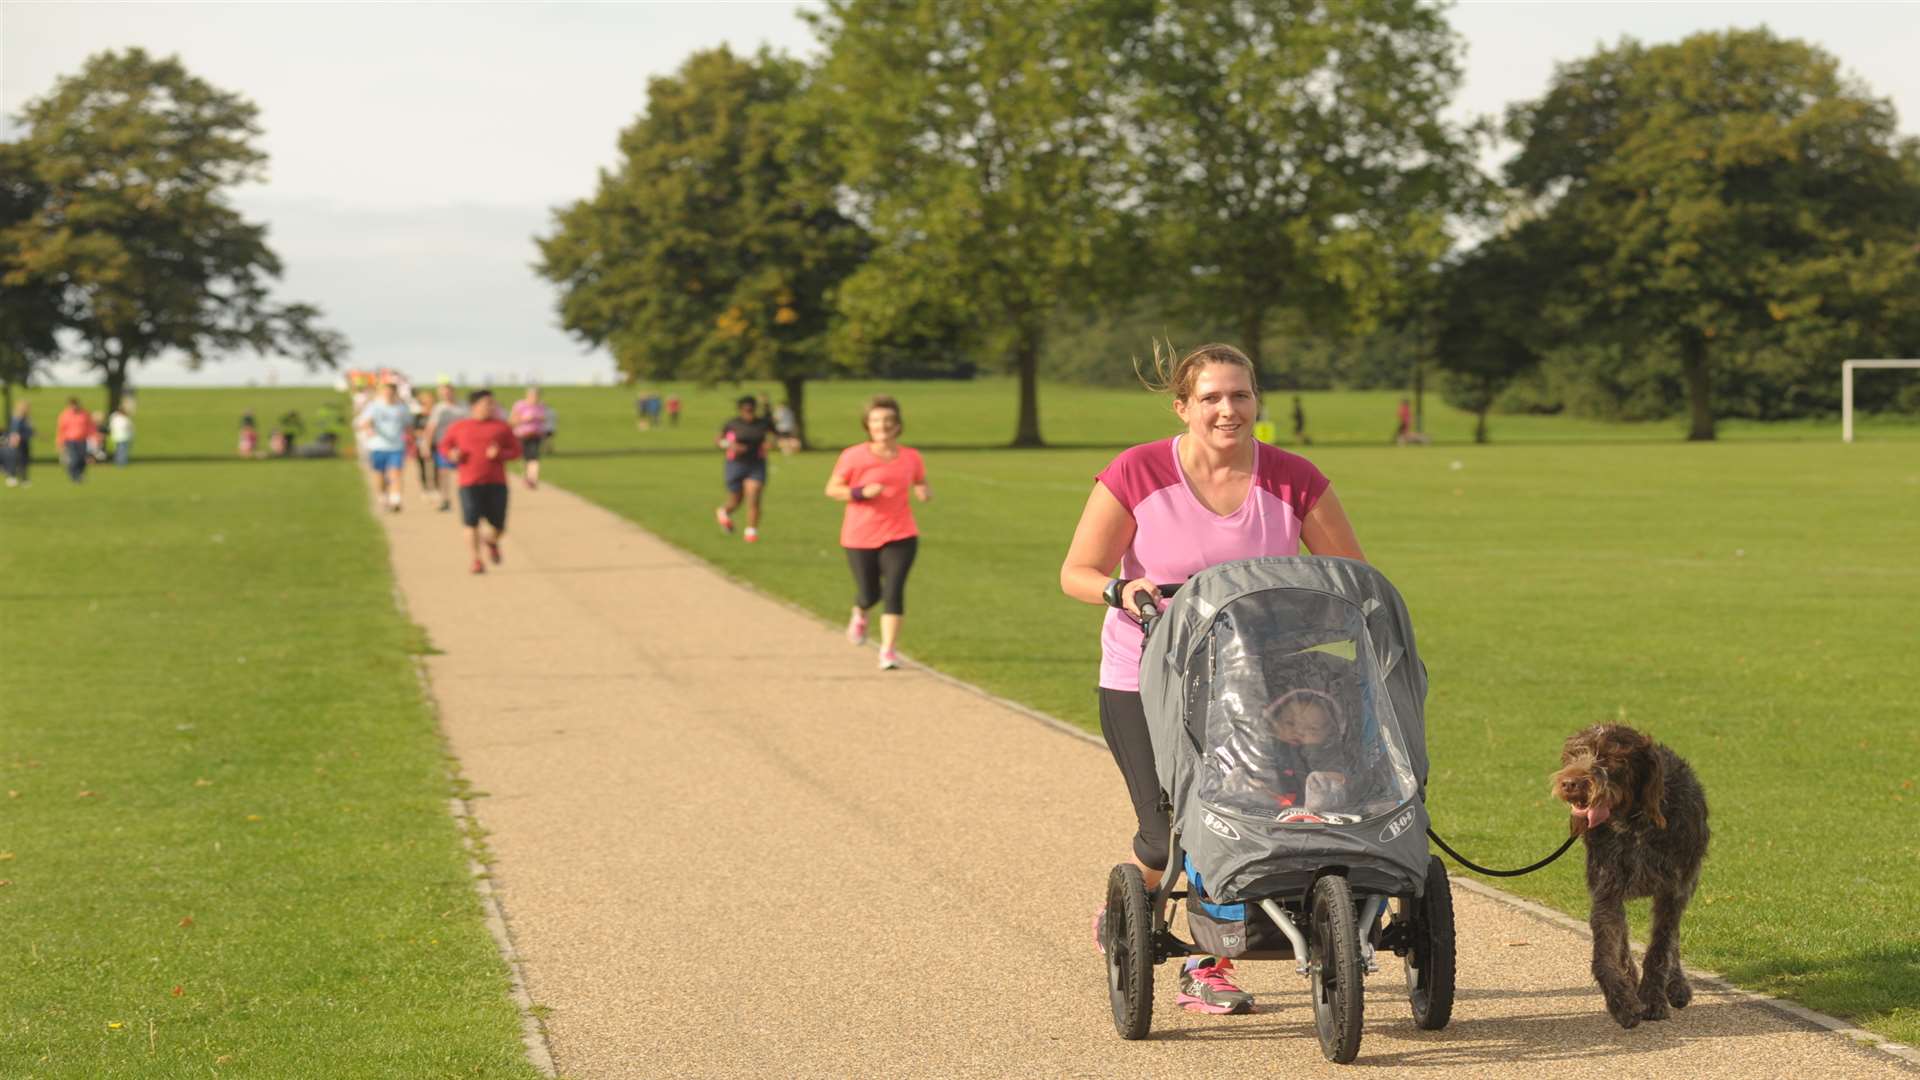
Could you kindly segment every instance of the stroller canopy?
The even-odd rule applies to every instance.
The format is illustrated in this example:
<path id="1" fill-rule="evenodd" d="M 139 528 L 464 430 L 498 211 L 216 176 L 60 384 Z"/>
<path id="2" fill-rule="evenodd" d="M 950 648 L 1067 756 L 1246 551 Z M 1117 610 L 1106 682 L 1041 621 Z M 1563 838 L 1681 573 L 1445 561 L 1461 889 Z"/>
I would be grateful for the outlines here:
<path id="1" fill-rule="evenodd" d="M 1152 629 L 1143 658 L 1140 683 L 1161 784 L 1172 800 L 1175 829 L 1213 899 L 1250 899 L 1304 889 L 1322 867 L 1343 866 L 1356 889 L 1397 894 L 1417 893 L 1427 868 L 1423 789 L 1428 769 L 1424 735 L 1425 670 L 1414 652 L 1411 624 L 1400 596 L 1382 574 L 1358 561 L 1323 557 L 1247 559 L 1208 569 L 1185 584 Z"/>

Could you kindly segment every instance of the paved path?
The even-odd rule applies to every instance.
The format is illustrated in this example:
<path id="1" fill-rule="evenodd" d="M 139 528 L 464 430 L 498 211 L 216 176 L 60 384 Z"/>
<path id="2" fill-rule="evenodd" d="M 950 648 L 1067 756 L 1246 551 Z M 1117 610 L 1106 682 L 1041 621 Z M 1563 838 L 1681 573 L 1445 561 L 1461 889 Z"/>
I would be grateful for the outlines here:
<path id="1" fill-rule="evenodd" d="M 1589 977 L 1583 937 L 1499 902 L 1457 888 L 1461 985 L 1451 1027 L 1425 1034 L 1410 1022 L 1397 960 L 1389 955 L 1369 985 L 1362 1057 L 1345 1070 L 1322 1061 L 1301 977 L 1275 962 L 1242 968 L 1263 1007 L 1251 1017 L 1204 1017 L 1173 1008 L 1174 968 L 1160 967 L 1153 1037 L 1131 1044 L 1115 1037 L 1087 922 L 1130 820 L 1119 779 L 1105 750 L 920 671 L 876 672 L 872 650 L 851 648 L 837 631 L 735 584 L 622 519 L 558 489 L 515 490 L 505 566 L 471 577 L 451 519 L 416 502 L 385 520 L 406 605 L 442 652 L 428 661 L 434 694 L 496 859 L 494 882 L 561 1075 L 567 1078 L 741 1076 L 1217 1077 L 1411 1074 L 1439 1077 L 1915 1077 L 1901 1061 L 1711 988 L 1673 1020 L 1623 1032 L 1607 1018 Z"/>

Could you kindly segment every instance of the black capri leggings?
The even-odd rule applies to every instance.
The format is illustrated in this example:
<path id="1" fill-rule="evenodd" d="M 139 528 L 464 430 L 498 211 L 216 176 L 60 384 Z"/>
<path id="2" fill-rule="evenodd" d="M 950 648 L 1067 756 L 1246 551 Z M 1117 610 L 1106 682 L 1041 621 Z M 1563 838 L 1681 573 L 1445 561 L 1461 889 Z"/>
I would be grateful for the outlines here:
<path id="1" fill-rule="evenodd" d="M 917 553 L 917 536 L 889 542 L 877 549 L 845 548 L 856 587 L 855 606 L 863 610 L 884 599 L 884 614 L 903 615 L 906 577 Z"/>
<path id="2" fill-rule="evenodd" d="M 1140 693 L 1099 687 L 1098 691 L 1100 721 L 1102 733 L 1125 781 L 1138 825 L 1132 848 L 1142 865 L 1164 871 L 1170 855 L 1170 813 L 1162 807 L 1160 785 L 1156 773 L 1153 749 Z"/>

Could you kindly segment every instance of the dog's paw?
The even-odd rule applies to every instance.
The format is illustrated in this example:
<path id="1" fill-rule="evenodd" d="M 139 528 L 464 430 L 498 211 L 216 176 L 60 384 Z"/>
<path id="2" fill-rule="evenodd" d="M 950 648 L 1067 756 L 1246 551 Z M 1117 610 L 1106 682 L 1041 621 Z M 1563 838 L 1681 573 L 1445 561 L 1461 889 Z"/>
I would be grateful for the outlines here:
<path id="1" fill-rule="evenodd" d="M 1669 1005 L 1662 995 L 1657 994 L 1642 1001 L 1642 1008 L 1641 1019 L 1652 1021 L 1663 1021 L 1670 1017 Z"/>
<path id="2" fill-rule="evenodd" d="M 1624 1029 L 1631 1029 L 1637 1026 L 1643 1017 L 1644 1005 L 1639 1001 L 1628 996 L 1618 1001 L 1609 1000 L 1607 1004 L 1609 1014 Z"/>
<path id="3" fill-rule="evenodd" d="M 1693 993 L 1690 983 L 1684 976 L 1677 974 L 1668 980 L 1665 989 L 1665 999 L 1675 1009 L 1684 1009 L 1689 1005 L 1692 999 Z"/>

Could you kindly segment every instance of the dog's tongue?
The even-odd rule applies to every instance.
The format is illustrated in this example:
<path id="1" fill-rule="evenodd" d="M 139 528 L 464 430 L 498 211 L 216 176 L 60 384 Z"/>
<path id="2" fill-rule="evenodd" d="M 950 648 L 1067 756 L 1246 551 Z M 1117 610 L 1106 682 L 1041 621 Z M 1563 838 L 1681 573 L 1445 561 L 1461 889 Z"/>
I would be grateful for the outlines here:
<path id="1" fill-rule="evenodd" d="M 1586 818 L 1589 829 L 1597 828 L 1610 816 L 1610 809 L 1608 805 L 1599 801 L 1588 806 L 1582 815 Z"/>

